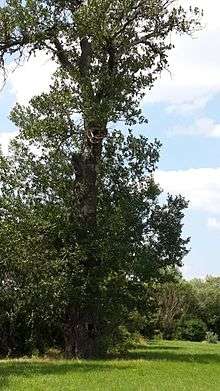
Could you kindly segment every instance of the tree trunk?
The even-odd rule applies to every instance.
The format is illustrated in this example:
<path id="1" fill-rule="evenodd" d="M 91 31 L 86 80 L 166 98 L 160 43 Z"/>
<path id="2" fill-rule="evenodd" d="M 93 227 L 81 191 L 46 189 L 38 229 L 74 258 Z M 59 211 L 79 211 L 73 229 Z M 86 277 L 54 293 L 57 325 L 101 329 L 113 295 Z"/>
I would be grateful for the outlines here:
<path id="1" fill-rule="evenodd" d="M 98 126 L 87 128 L 85 132 L 86 136 L 86 144 L 83 153 L 73 156 L 73 164 L 75 172 L 75 182 L 74 186 L 75 190 L 76 208 L 79 214 L 78 216 L 79 234 L 78 240 L 80 245 L 84 246 L 86 250 L 86 261 L 83 261 L 83 266 L 91 285 L 93 282 L 93 271 L 94 267 L 98 267 L 98 260 L 95 243 L 96 239 L 97 216 L 97 176 L 98 166 L 100 161 L 102 148 L 102 141 L 106 134 L 106 127 L 102 128 Z M 96 356 L 97 350 L 97 332 L 98 328 L 97 319 L 94 313 L 97 313 L 96 308 L 90 308 L 89 302 L 86 310 L 84 306 L 83 310 L 77 302 L 77 305 L 71 305 L 67 310 L 64 328 L 65 352 L 66 357 L 71 358 L 88 358 Z"/>
<path id="2" fill-rule="evenodd" d="M 96 126 L 92 131 L 90 126 L 85 132 L 86 134 L 86 141 L 81 153 L 73 155 L 73 164 L 75 175 L 74 191 L 77 204 L 77 210 L 79 214 L 79 222 L 82 226 L 86 226 L 86 229 L 95 228 L 96 224 L 97 196 L 97 172 L 99 163 L 101 158 L 102 146 L 102 141 L 106 134 L 106 130 L 103 131 L 101 127 Z"/>
<path id="3" fill-rule="evenodd" d="M 98 333 L 95 320 L 92 314 L 85 310 L 77 306 L 68 309 L 66 316 L 64 327 L 65 349 L 65 357 L 69 359 L 74 358 L 82 358 L 86 359 L 95 357 L 97 354 L 97 339 Z"/>

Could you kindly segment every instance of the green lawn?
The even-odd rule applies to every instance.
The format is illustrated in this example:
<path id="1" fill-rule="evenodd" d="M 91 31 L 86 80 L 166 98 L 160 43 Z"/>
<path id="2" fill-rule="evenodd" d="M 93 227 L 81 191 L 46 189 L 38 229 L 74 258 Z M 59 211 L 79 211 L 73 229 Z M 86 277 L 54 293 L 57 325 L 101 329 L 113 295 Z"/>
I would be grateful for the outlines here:
<path id="1" fill-rule="evenodd" d="M 36 359 L 28 360 L 6 360 L 0 361 L 0 391 L 4 390 L 13 391 L 57 391 L 98 390 L 102 391 L 109 390 L 122 391 L 144 390 L 149 391 L 153 390 L 170 391 L 186 390 L 195 391 L 220 391 L 220 344 L 216 345 L 211 345 L 199 343 L 179 342 L 155 342 L 145 346 L 141 346 L 137 349 L 129 353 L 125 359 L 85 361 L 64 361 L 66 360 L 53 361 Z"/>

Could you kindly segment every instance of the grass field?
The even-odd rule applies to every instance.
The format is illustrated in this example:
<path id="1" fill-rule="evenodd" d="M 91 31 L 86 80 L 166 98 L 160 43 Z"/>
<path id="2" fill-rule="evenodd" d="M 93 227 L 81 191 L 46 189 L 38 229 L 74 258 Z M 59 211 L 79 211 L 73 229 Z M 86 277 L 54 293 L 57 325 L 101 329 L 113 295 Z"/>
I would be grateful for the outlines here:
<path id="1" fill-rule="evenodd" d="M 135 350 L 131 351 L 124 359 L 86 361 L 45 360 L 41 359 L 21 360 L 6 360 L 0 361 L 0 391 L 6 390 L 11 391 L 84 391 L 94 390 L 99 391 L 111 390 L 118 391 L 151 391 L 155 390 L 168 391 L 190 390 L 195 391 L 220 391 L 220 344 L 216 345 L 210 345 L 201 343 L 179 342 L 159 342 L 151 343 L 146 346 L 140 346 Z"/>

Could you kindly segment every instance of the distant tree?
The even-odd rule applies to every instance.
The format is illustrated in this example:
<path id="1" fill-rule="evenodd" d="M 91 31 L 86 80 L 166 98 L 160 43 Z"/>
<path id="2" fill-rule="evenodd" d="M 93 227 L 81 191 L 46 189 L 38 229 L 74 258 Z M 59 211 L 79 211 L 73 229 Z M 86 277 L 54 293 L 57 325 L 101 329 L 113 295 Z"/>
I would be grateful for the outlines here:
<path id="1" fill-rule="evenodd" d="M 176 338 L 181 339 L 196 342 L 200 342 L 205 340 L 207 328 L 206 324 L 201 320 L 202 319 L 192 317 L 191 319 L 180 319 L 180 320 L 177 324 L 176 333 Z"/>
<path id="2" fill-rule="evenodd" d="M 220 338 L 220 277 L 215 277 L 209 276 L 203 280 L 199 279 L 195 279 L 190 282 L 193 287 L 194 287 L 198 302 L 198 309 L 197 311 L 199 316 L 206 324 L 209 329 L 210 330 L 218 334 Z"/>
<path id="3" fill-rule="evenodd" d="M 0 56 L 2 69 L 5 69 L 5 62 L 12 59 L 23 59 L 42 50 L 50 54 L 58 65 L 57 80 L 51 91 L 50 98 L 42 97 L 38 102 L 41 108 L 27 109 L 30 113 L 28 126 L 25 117 L 25 110 L 17 106 L 12 117 L 21 128 L 30 128 L 33 121 L 37 122 L 34 114 L 40 111 L 40 118 L 50 132 L 46 149 L 56 140 L 58 134 L 62 134 L 77 145 L 71 157 L 71 178 L 68 182 L 68 190 L 72 197 L 66 207 L 73 206 L 67 217 L 59 222 L 61 231 L 66 229 L 64 223 L 71 221 L 72 228 L 70 249 L 78 250 L 78 267 L 84 269 L 82 287 L 86 281 L 91 281 L 101 273 L 102 263 L 97 244 L 100 233 L 100 219 L 98 215 L 99 200 L 98 175 L 102 158 L 103 140 L 107 137 L 109 123 L 123 120 L 130 125 L 144 120 L 138 105 L 146 90 L 152 87 L 156 78 L 168 64 L 167 55 L 172 46 L 170 39 L 171 32 L 190 33 L 199 26 L 200 11 L 196 8 L 187 12 L 181 7 L 175 8 L 175 1 L 169 0 L 136 1 L 132 0 L 119 1 L 99 0 L 80 1 L 44 0 L 7 0 L 5 5 L 0 8 Z M 97 326 L 98 320 L 93 317 L 99 310 L 94 311 L 94 305 L 79 308 L 74 301 L 66 309 L 69 326 L 66 338 L 69 354 L 87 356 L 88 337 Z M 41 246 L 40 235 L 54 235 L 45 226 L 42 233 L 38 232 L 38 223 L 34 229 L 31 222 L 30 231 L 38 234 L 39 243 L 29 243 L 28 252 L 33 255 L 31 262 L 37 257 L 31 250 L 35 246 Z M 180 202 L 171 198 L 162 213 L 168 213 L 167 208 L 174 213 L 181 209 Z M 65 111 L 57 115 L 57 107 L 60 91 L 65 103 Z M 80 128 L 73 122 L 73 113 L 79 113 L 82 120 Z M 23 193 L 22 200 L 16 200 L 17 206 L 25 214 L 27 209 L 23 210 L 21 204 L 28 196 Z M 53 161 L 47 165 L 55 164 L 53 173 L 60 170 L 62 163 Z M 37 138 L 40 130 L 33 126 L 29 133 Z M 162 249 L 162 242 L 158 241 L 154 247 L 160 247 L 162 260 L 166 251 Z M 52 216 L 58 207 L 54 199 Z M 158 220 L 158 229 L 165 223 Z M 67 257 L 71 264 L 72 251 Z M 54 121 L 51 127 L 48 123 L 52 117 Z M 59 116 L 62 117 L 62 127 L 60 128 Z M 45 263 L 41 252 L 42 268 Z M 80 339 L 76 342 L 79 329 Z M 32 170 L 35 163 L 33 155 Z M 97 297 L 92 287 L 91 292 Z M 53 195 L 47 193 L 48 199 Z M 70 268 L 76 267 L 75 262 Z M 163 247 L 167 245 L 163 240 Z M 56 245 L 53 250 L 56 254 Z M 27 246 L 22 250 L 27 251 Z"/>
<path id="4" fill-rule="evenodd" d="M 162 284 L 158 284 L 156 287 L 156 292 L 155 294 L 157 306 L 156 313 L 156 327 L 162 332 L 164 339 L 171 339 L 174 337 L 177 324 L 177 322 L 184 318 L 190 317 L 197 307 L 197 305 L 195 293 L 190 283 L 181 280 L 178 282 L 170 282 Z"/>

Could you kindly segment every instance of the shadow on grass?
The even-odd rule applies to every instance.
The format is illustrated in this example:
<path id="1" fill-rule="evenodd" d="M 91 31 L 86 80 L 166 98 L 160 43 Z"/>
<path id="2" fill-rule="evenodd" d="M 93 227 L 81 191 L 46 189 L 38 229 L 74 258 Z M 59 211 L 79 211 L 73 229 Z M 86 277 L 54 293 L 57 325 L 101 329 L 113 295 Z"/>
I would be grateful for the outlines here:
<path id="1" fill-rule="evenodd" d="M 186 353 L 176 352 L 175 349 L 178 350 L 178 349 L 182 350 L 182 348 L 174 347 L 176 348 L 165 346 L 149 346 L 144 348 L 146 350 L 142 350 L 138 347 L 137 349 L 130 352 L 123 358 L 126 360 L 138 360 L 140 359 L 150 361 L 158 361 L 158 360 L 175 362 L 188 363 L 206 364 L 219 363 L 220 365 L 220 354 L 214 353 L 202 353 L 204 352 L 198 353 Z"/>
<path id="2" fill-rule="evenodd" d="M 76 372 L 84 374 L 90 372 L 104 372 L 112 370 L 116 367 L 111 365 L 110 361 L 106 360 L 105 362 L 101 361 L 95 361 L 89 362 L 85 361 L 79 362 L 73 360 L 65 362 L 57 361 L 50 362 L 46 361 L 37 362 L 37 361 L 27 362 L 29 361 L 0 361 L 0 390 L 7 390 L 10 383 L 10 377 L 16 377 L 30 378 L 33 376 L 44 376 L 48 375 L 61 376 Z M 125 370 L 129 367 L 125 365 L 121 366 L 117 365 L 117 370 Z"/>
<path id="3" fill-rule="evenodd" d="M 172 350 L 176 351 L 174 350 L 182 350 L 184 349 L 181 345 L 181 347 L 176 346 L 160 345 L 146 345 L 136 344 L 135 349 L 142 350 Z"/>
<path id="4" fill-rule="evenodd" d="M 78 373 L 85 374 L 89 372 L 94 372 L 94 377 L 96 372 L 105 372 L 117 370 L 125 370 L 132 367 L 130 362 L 127 366 L 126 361 L 131 360 L 135 362 L 135 360 L 158 361 L 164 361 L 180 363 L 211 364 L 216 363 L 220 364 L 220 354 L 214 353 L 200 352 L 202 353 L 194 352 L 190 353 L 182 352 L 182 347 L 164 345 L 137 345 L 136 349 L 131 351 L 124 356 L 118 356 L 116 362 L 111 359 L 87 361 L 54 361 L 50 362 L 46 361 L 0 361 L 0 390 L 9 390 L 10 378 L 13 377 L 31 378 L 33 376 L 45 376 L 49 375 L 58 376 L 64 376 L 68 374 Z"/>

